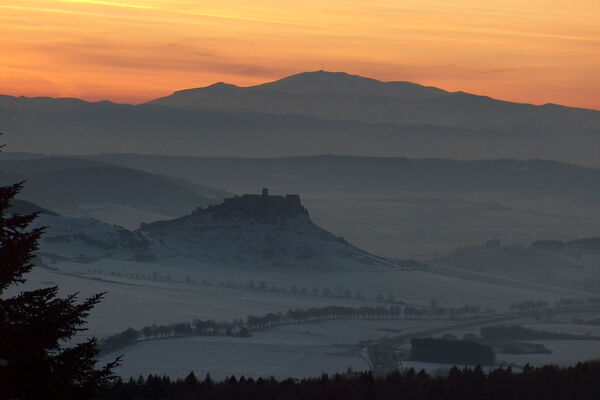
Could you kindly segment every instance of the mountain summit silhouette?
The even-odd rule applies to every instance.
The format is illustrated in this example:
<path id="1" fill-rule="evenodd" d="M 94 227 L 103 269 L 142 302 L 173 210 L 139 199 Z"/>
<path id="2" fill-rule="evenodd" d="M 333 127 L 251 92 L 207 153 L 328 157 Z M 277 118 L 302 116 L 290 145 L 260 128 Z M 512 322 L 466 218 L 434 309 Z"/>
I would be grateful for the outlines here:
<path id="1" fill-rule="evenodd" d="M 204 97 L 206 93 L 233 93 L 238 94 L 242 92 L 261 94 L 276 92 L 294 94 L 330 94 L 386 97 L 405 100 L 422 100 L 441 97 L 450 93 L 434 87 L 424 86 L 409 82 L 384 82 L 374 79 L 341 72 L 321 71 L 305 72 L 296 74 L 271 82 L 249 87 L 242 87 L 221 82 L 204 87 L 176 91 L 172 95 L 151 101 L 150 103 L 167 104 L 180 103 L 176 101 L 178 97 L 183 96 L 189 101 L 194 96 Z"/>

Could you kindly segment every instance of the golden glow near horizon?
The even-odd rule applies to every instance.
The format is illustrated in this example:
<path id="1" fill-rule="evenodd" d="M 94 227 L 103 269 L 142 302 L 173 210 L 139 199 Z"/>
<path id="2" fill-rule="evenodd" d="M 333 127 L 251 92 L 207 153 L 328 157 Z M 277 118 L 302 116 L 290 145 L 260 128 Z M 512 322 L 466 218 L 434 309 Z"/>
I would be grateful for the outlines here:
<path id="1" fill-rule="evenodd" d="M 294 73 L 324 68 L 330 71 L 343 71 L 387 81 L 400 80 L 435 86 L 451 91 L 462 90 L 507 100 L 540 104 L 548 102 L 600 109 L 600 1 L 588 0 L 456 0 L 452 2 L 437 0 L 402 1 L 380 0 L 283 2 L 279 0 L 227 1 L 174 0 L 0 0 L 0 94 L 33 96 L 76 97 L 92 100 L 106 99 L 135 103 L 170 94 L 174 90 L 203 86 L 220 81 L 246 86 L 277 79 Z"/>

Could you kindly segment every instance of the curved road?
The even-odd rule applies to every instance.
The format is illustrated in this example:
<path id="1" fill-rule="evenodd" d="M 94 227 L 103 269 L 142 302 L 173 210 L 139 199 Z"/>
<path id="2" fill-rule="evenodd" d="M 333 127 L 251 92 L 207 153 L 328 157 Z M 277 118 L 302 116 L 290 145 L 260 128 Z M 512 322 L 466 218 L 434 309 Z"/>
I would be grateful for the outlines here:
<path id="1" fill-rule="evenodd" d="M 387 337 L 377 340 L 360 342 L 357 346 L 361 348 L 361 354 L 371 367 L 374 374 L 378 376 L 385 376 L 402 368 L 394 357 L 394 349 L 398 346 L 413 338 L 425 336 L 426 337 L 452 330 L 467 328 L 485 324 L 496 323 L 516 319 L 539 316 L 541 313 L 545 315 L 552 315 L 568 313 L 573 314 L 584 312 L 600 311 L 600 305 L 590 305 L 578 307 L 567 307 L 556 309 L 536 310 L 503 314 L 498 315 L 475 318 L 463 322 L 410 333 L 391 337 Z"/>

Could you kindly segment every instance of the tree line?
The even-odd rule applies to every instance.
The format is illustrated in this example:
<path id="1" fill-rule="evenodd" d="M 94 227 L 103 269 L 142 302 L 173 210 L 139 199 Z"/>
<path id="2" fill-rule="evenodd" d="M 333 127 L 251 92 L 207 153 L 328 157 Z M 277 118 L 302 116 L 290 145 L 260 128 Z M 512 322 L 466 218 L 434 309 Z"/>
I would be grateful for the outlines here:
<path id="1" fill-rule="evenodd" d="M 498 400 L 529 400 L 533 399 L 560 400 L 566 399 L 595 400 L 600 399 L 600 361 L 578 363 L 570 367 L 544 366 L 536 368 L 525 366 L 522 372 L 516 373 L 510 368 L 498 368 L 486 373 L 480 367 L 460 369 L 454 366 L 445 376 L 433 376 L 422 370 L 418 372 L 413 369 L 393 373 L 385 377 L 376 377 L 370 372 L 349 372 L 330 376 L 326 374 L 315 378 L 277 380 L 273 377 L 257 379 L 233 376 L 217 382 L 208 375 L 201 381 L 192 372 L 184 379 L 173 380 L 166 376 L 150 375 L 146 378 L 132 379 L 126 382 L 120 379 L 93 400 L 115 400 L 120 399 L 143 400 L 163 400 L 172 399 L 187 400 L 262 399 L 314 400 L 327 399 L 362 400 L 404 399 L 409 400 L 458 400 L 475 399 Z"/>
<path id="2" fill-rule="evenodd" d="M 183 322 L 164 325 L 156 325 L 146 326 L 139 330 L 129 328 L 117 334 L 104 338 L 101 343 L 102 353 L 108 353 L 123 348 L 142 340 L 157 340 L 177 337 L 196 336 L 218 336 L 249 337 L 255 331 L 272 328 L 283 325 L 298 324 L 331 320 L 353 319 L 358 320 L 407 319 L 428 319 L 474 317 L 480 315 L 480 306 L 466 306 L 460 308 L 452 309 L 439 307 L 424 309 L 411 306 L 402 307 L 395 305 L 374 307 L 364 306 L 357 308 L 332 305 L 330 306 L 290 310 L 286 312 L 270 313 L 262 315 L 249 315 L 244 319 L 235 319 L 231 321 L 219 322 L 212 320 L 204 320 L 196 319 L 191 322 Z"/>

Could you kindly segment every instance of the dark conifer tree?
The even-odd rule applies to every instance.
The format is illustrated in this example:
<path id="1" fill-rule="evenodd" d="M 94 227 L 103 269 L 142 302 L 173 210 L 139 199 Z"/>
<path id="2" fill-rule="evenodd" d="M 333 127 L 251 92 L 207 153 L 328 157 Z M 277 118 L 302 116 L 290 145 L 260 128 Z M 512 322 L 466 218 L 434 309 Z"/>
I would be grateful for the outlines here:
<path id="1" fill-rule="evenodd" d="M 99 352 L 98 342 L 95 338 L 67 347 L 67 343 L 77 332 L 81 331 L 89 312 L 101 299 L 104 294 L 97 294 L 80 303 L 76 303 L 76 294 L 62 298 L 57 295 L 59 288 L 53 287 L 21 292 L 9 298 L 6 293 L 8 287 L 26 282 L 24 275 L 32 269 L 33 253 L 37 248 L 43 229 L 39 228 L 31 229 L 27 227 L 38 215 L 13 215 L 9 210 L 11 201 L 22 188 L 22 183 L 0 188 L 0 398 L 31 399 L 79 399 L 87 396 L 110 381 L 112 370 L 118 363 L 118 359 L 100 369 L 96 369 L 96 358 Z"/>

